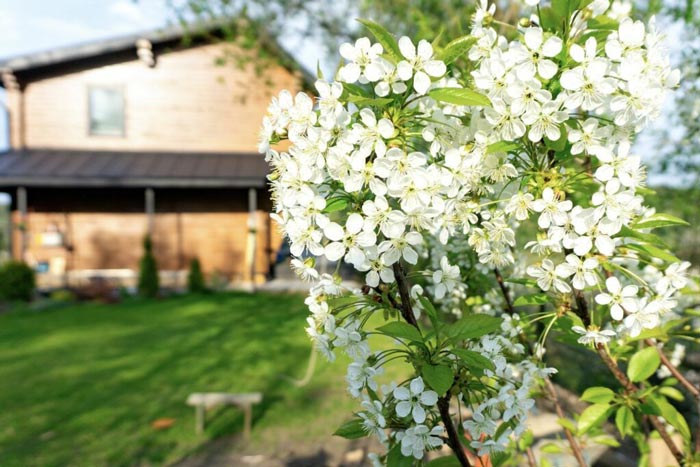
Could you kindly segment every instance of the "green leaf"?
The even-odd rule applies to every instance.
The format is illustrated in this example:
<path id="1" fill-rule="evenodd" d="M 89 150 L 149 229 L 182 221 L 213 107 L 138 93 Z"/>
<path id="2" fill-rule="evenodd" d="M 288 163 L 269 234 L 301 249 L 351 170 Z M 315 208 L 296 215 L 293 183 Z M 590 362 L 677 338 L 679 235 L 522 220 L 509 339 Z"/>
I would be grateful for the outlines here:
<path id="1" fill-rule="evenodd" d="M 476 38 L 470 35 L 466 35 L 452 41 L 445 46 L 440 57 L 441 60 L 447 65 L 452 63 L 462 55 L 466 53 L 472 46 L 476 42 Z"/>
<path id="2" fill-rule="evenodd" d="M 375 106 L 379 107 L 384 106 L 394 101 L 390 98 L 375 97 L 373 98 L 369 97 L 359 96 L 351 94 L 347 98 L 348 102 L 354 103 L 359 106 Z"/>
<path id="3" fill-rule="evenodd" d="M 639 382 L 647 379 L 656 372 L 661 362 L 656 347 L 646 347 L 633 355 L 630 360 L 627 370 L 627 375 L 632 382 Z"/>
<path id="4" fill-rule="evenodd" d="M 426 365 L 422 367 L 422 375 L 430 387 L 437 392 L 439 396 L 443 395 L 451 388 L 454 381 L 454 376 L 451 368 L 445 365 Z"/>
<path id="5" fill-rule="evenodd" d="M 514 150 L 520 148 L 520 145 L 512 142 L 501 141 L 499 142 L 490 144 L 487 148 L 487 153 L 491 154 L 496 153 L 501 153 L 505 152 L 506 153 Z"/>
<path id="6" fill-rule="evenodd" d="M 404 59 L 399 48 L 398 43 L 394 36 L 382 26 L 379 24 L 370 20 L 364 19 L 358 19 L 357 21 L 364 25 L 374 36 L 377 41 L 381 44 L 387 54 L 389 54 L 397 63 Z"/>
<path id="7" fill-rule="evenodd" d="M 539 13 L 540 21 L 542 28 L 548 31 L 555 31 L 559 28 L 560 24 L 559 17 L 551 7 L 545 7 L 540 9 Z"/>
<path id="8" fill-rule="evenodd" d="M 425 296 L 419 297 L 419 301 L 423 307 L 430 320 L 433 327 L 435 333 L 438 335 L 440 328 L 440 323 L 438 318 L 437 311 L 432 303 Z"/>
<path id="9" fill-rule="evenodd" d="M 362 419 L 358 418 L 354 418 L 346 422 L 337 429 L 333 434 L 347 439 L 358 439 L 364 437 L 368 435 L 367 431 L 363 428 Z"/>
<path id="10" fill-rule="evenodd" d="M 661 248 L 648 244 L 625 244 L 626 247 L 645 254 L 651 258 L 657 258 L 671 263 L 680 262 L 679 258 L 667 251 Z"/>
<path id="11" fill-rule="evenodd" d="M 396 338 L 417 342 L 423 342 L 423 338 L 419 330 L 413 326 L 402 321 L 394 321 L 377 328 L 377 331 L 381 332 L 386 335 Z"/>
<path id="12" fill-rule="evenodd" d="M 557 421 L 559 425 L 568 430 L 575 433 L 577 430 L 575 425 L 573 421 L 567 418 L 558 418 Z"/>
<path id="13" fill-rule="evenodd" d="M 594 30 L 617 30 L 619 27 L 619 22 L 605 15 L 601 15 L 587 21 L 589 29 Z"/>
<path id="14" fill-rule="evenodd" d="M 493 362 L 489 359 L 477 352 L 465 349 L 454 349 L 450 351 L 464 362 L 468 369 L 473 373 L 483 374 L 483 371 L 487 369 L 491 370 L 495 369 Z"/>
<path id="15" fill-rule="evenodd" d="M 626 226 L 622 226 L 622 228 L 620 231 L 620 236 L 627 237 L 636 238 L 650 244 L 656 245 L 663 248 L 667 248 L 668 246 L 659 236 L 649 233 L 644 233 L 633 230 Z"/>
<path id="16" fill-rule="evenodd" d="M 568 133 L 566 125 L 561 124 L 559 125 L 560 131 L 560 136 L 558 140 L 550 140 L 546 135 L 544 139 L 548 147 L 558 152 L 564 151 L 566 147 L 568 141 L 567 137 Z M 567 152 L 566 156 L 570 155 Z"/>
<path id="17" fill-rule="evenodd" d="M 580 435 L 584 434 L 594 427 L 603 423 L 607 418 L 612 410 L 611 406 L 607 404 L 595 404 L 586 408 L 581 414 L 578 421 L 578 434 Z"/>
<path id="18" fill-rule="evenodd" d="M 682 392 L 677 389 L 673 387 L 661 387 L 659 390 L 660 393 L 669 398 L 680 402 L 684 400 L 685 398 Z"/>
<path id="19" fill-rule="evenodd" d="M 463 340 L 477 338 L 496 331 L 500 329 L 502 319 L 484 314 L 472 314 L 465 316 L 458 321 L 452 324 L 446 328 L 446 334 L 450 337 L 456 340 Z"/>
<path id="20" fill-rule="evenodd" d="M 343 83 L 344 94 L 351 95 L 365 97 L 370 97 L 369 91 L 362 87 L 356 84 L 347 83 Z"/>
<path id="21" fill-rule="evenodd" d="M 591 439 L 597 444 L 600 444 L 611 447 L 619 447 L 620 443 L 614 438 L 610 436 L 605 435 L 601 436 L 597 436 Z"/>
<path id="22" fill-rule="evenodd" d="M 568 21 L 572 12 L 578 8 L 579 0 L 552 0 L 551 5 L 554 12 L 559 18 L 560 21 L 564 20 Z"/>
<path id="23" fill-rule="evenodd" d="M 434 459 L 426 464 L 425 463 L 425 467 L 460 467 L 461 465 L 460 463 L 454 455 L 449 455 L 447 456 L 441 457 Z"/>
<path id="24" fill-rule="evenodd" d="M 406 457 L 401 454 L 401 446 L 398 442 L 388 453 L 386 462 L 387 467 L 412 467 L 414 463 L 413 457 Z"/>
<path id="25" fill-rule="evenodd" d="M 429 96 L 438 101 L 444 102 L 457 105 L 468 106 L 490 106 L 491 104 L 489 98 L 484 95 L 470 89 L 462 88 L 438 88 L 430 91 Z"/>
<path id="26" fill-rule="evenodd" d="M 504 282 L 517 284 L 522 285 L 526 287 L 533 288 L 538 288 L 536 280 L 531 279 L 515 278 L 506 278 L 505 277 Z"/>
<path id="27" fill-rule="evenodd" d="M 685 419 L 672 404 L 669 403 L 666 398 L 660 395 L 653 395 L 648 398 L 648 402 L 653 405 L 658 409 L 658 413 L 680 433 L 686 441 L 690 441 L 691 433 L 689 427 Z"/>
<path id="28" fill-rule="evenodd" d="M 613 400 L 617 393 L 606 387 L 592 387 L 585 390 L 581 397 L 581 400 L 597 404 L 604 404 L 608 403 Z"/>
<path id="29" fill-rule="evenodd" d="M 625 436 L 633 433 L 637 424 L 635 419 L 634 414 L 631 409 L 625 406 L 622 406 L 617 410 L 615 418 L 615 422 L 618 430 L 621 436 Z"/>
<path id="30" fill-rule="evenodd" d="M 334 198 L 330 198 L 322 212 L 326 213 L 330 213 L 342 210 L 346 208 L 348 204 L 348 200 L 345 198 Z"/>
<path id="31" fill-rule="evenodd" d="M 659 213 L 654 214 L 654 215 L 641 219 L 633 224 L 632 227 L 636 229 L 651 229 L 668 226 L 681 225 L 687 226 L 689 223 L 682 219 L 669 214 Z"/>
<path id="32" fill-rule="evenodd" d="M 523 306 L 540 305 L 545 304 L 550 302 L 550 297 L 545 293 L 535 293 L 517 297 L 512 306 Z"/>
<path id="33" fill-rule="evenodd" d="M 556 454 L 564 452 L 563 451 L 562 447 L 560 445 L 553 443 L 546 443 L 540 447 L 540 451 L 544 453 L 552 454 Z"/>

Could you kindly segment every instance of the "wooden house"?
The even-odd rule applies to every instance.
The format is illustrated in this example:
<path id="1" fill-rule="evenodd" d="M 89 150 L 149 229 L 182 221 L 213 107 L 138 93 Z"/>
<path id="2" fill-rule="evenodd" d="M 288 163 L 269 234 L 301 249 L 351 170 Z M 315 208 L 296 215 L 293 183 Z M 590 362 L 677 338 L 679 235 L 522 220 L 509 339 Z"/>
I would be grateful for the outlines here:
<path id="1" fill-rule="evenodd" d="M 35 267 L 42 287 L 77 285 L 98 277 L 133 286 L 145 234 L 150 234 L 164 285 L 183 285 L 189 260 L 198 257 L 206 275 L 235 283 L 260 283 L 267 278 L 281 241 L 269 217 L 270 203 L 266 180 L 268 166 L 256 149 L 258 129 L 271 97 L 282 89 L 299 90 L 310 81 L 275 44 L 268 44 L 281 57 L 280 64 L 260 69 L 252 62 L 240 68 L 230 63 L 221 64 L 221 58 L 231 52 L 232 43 L 201 38 L 183 41 L 184 29 L 173 27 L 152 32 L 28 55 L 0 62 L 1 82 L 7 93 L 10 151 L 0 155 L 0 190 L 12 195 L 11 255 Z"/>

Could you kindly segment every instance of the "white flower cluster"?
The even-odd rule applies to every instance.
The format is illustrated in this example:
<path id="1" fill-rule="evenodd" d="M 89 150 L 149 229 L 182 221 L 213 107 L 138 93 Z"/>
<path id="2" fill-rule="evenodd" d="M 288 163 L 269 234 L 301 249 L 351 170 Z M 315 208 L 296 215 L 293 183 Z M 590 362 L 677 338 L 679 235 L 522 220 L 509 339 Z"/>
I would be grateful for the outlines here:
<path id="1" fill-rule="evenodd" d="M 306 301 L 310 311 L 307 331 L 320 351 L 332 361 L 340 348 L 352 359 L 346 378 L 350 394 L 361 399 L 363 427 L 384 442 L 400 443 L 402 455 L 422 459 L 425 451 L 443 443 L 435 405 L 439 395 L 426 387 L 421 376 L 376 395 L 384 357 L 370 348 L 363 311 L 375 306 L 365 295 L 374 294 L 375 303 L 397 302 L 392 287 L 405 266 L 418 278 L 401 304 L 420 320 L 426 298 L 442 312 L 461 316 L 470 298 L 469 279 L 507 268 L 523 282 L 526 275 L 557 303 L 573 303 L 587 292 L 609 316 L 602 331 L 596 322 L 573 328 L 582 344 L 602 344 L 658 326 L 675 306 L 675 294 L 686 285 L 687 262 L 667 265 L 646 281 L 628 269 L 639 264 L 640 254 L 626 234 L 650 215 L 639 192 L 647 176 L 638 156 L 629 153 L 633 136 L 658 115 L 668 90 L 678 83 L 678 72 L 671 68 L 654 25 L 632 20 L 605 0 L 596 0 L 575 15 L 565 34 L 541 26 L 536 16 L 524 22 L 511 41 L 489 26 L 495 7 L 482 0 L 472 21 L 473 46 L 467 51 L 469 74 L 447 65 L 426 40 L 415 44 L 407 36 L 384 46 L 364 38 L 341 46 L 342 65 L 333 81 L 317 80 L 318 98 L 283 91 L 273 99 L 263 123 L 260 148 L 272 168 L 271 181 L 276 220 L 291 244 L 292 265 L 301 277 L 315 282 Z M 505 320 L 501 336 L 488 335 L 463 346 L 489 358 L 497 368 L 489 374 L 491 396 L 472 404 L 473 418 L 464 424 L 474 448 L 482 452 L 504 450 L 512 436 L 521 436 L 536 382 L 552 371 L 539 368 L 513 340 L 521 331 L 515 316 Z M 345 263 L 364 275 L 364 291 L 346 289 L 335 276 L 318 274 L 312 256 Z M 468 311 L 500 315 L 505 303 L 496 286 Z M 523 246 L 530 254 L 517 255 L 522 264 L 515 264 L 516 229 L 532 219 L 538 234 Z M 587 20 L 605 14 L 620 21 L 616 31 L 587 30 Z M 405 426 L 387 435 L 388 420 L 397 420 Z M 334 299 L 353 296 L 354 302 L 335 309 Z M 290 143 L 285 151 L 273 148 L 282 139 Z"/>
<path id="2" fill-rule="evenodd" d="M 494 363 L 495 369 L 484 372 L 490 379 L 493 395 L 479 403 L 471 406 L 472 414 L 471 419 L 463 422 L 463 427 L 470 436 L 472 446 L 481 454 L 505 451 L 513 438 L 522 436 L 527 428 L 525 424 L 530 410 L 534 407 L 535 402 L 531 395 L 541 379 L 555 373 L 555 368 L 540 368 L 531 358 L 525 358 L 525 349 L 521 344 L 511 341 L 522 332 L 519 324 L 520 320 L 518 315 L 508 316 L 501 326 L 503 334 L 485 336 L 469 347 Z M 505 356 L 517 357 L 509 362 Z M 505 429 L 498 427 L 502 423 L 507 424 Z"/>

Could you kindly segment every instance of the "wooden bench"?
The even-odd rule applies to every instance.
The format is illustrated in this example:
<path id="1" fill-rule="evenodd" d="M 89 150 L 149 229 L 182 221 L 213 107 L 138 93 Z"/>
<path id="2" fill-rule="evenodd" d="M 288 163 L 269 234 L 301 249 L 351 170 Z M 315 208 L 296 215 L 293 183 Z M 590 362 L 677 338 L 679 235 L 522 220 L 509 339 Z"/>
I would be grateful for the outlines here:
<path id="1" fill-rule="evenodd" d="M 200 434 L 204 431 L 206 410 L 207 411 L 218 406 L 227 405 L 232 405 L 242 409 L 244 413 L 244 439 L 248 439 L 250 435 L 252 420 L 252 405 L 262 402 L 262 393 L 256 393 L 233 394 L 229 393 L 194 393 L 189 395 L 186 401 L 187 405 L 194 406 L 196 410 L 196 432 Z"/>

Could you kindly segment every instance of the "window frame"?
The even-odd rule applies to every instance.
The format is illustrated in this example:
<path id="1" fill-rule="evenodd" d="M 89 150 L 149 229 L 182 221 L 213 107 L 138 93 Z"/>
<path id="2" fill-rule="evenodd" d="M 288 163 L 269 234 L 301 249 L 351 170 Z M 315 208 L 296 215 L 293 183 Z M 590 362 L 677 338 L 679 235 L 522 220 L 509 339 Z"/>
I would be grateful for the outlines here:
<path id="1" fill-rule="evenodd" d="M 89 84 L 86 91 L 87 93 L 87 135 L 90 137 L 113 137 L 122 138 L 126 137 L 126 104 L 125 85 L 104 84 Z M 101 90 L 99 89 L 117 91 L 121 97 L 122 118 L 121 121 L 121 130 L 112 132 L 101 132 L 98 130 L 93 129 L 93 119 L 92 112 L 93 90 Z"/>

